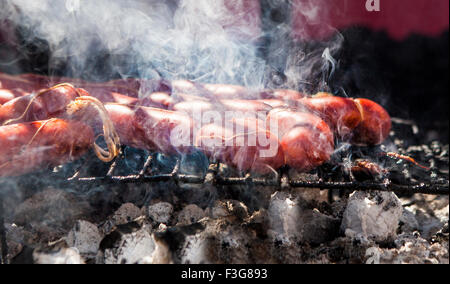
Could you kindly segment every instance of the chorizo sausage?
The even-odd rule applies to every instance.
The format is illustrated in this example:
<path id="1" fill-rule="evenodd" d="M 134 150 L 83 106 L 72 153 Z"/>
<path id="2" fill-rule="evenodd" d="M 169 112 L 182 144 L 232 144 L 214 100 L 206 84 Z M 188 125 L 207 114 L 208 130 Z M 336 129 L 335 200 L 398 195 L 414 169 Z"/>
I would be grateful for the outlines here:
<path id="1" fill-rule="evenodd" d="M 366 99 L 355 99 L 356 104 L 358 105 L 361 111 L 362 116 L 362 120 L 360 124 L 356 127 L 352 135 L 352 143 L 362 145 L 378 145 L 384 142 L 388 137 L 392 127 L 392 121 L 390 116 L 384 108 L 378 104 L 370 100 Z"/>
<path id="2" fill-rule="evenodd" d="M 46 166 L 54 166 L 62 164 L 78 158 L 85 153 L 94 142 L 94 134 L 91 128 L 82 123 L 57 119 L 22 123 L 5 126 L 0 126 L 0 177 L 22 175 Z"/>
<path id="3" fill-rule="evenodd" d="M 210 124 L 205 126 L 197 133 L 195 145 L 201 149 L 211 158 L 231 165 L 241 171 L 251 171 L 257 173 L 265 174 L 278 169 L 284 165 L 284 156 L 277 137 L 265 128 L 262 120 L 251 118 L 234 118 L 224 125 Z"/>
<path id="4" fill-rule="evenodd" d="M 338 138 L 359 145 L 378 145 L 386 140 L 390 132 L 392 125 L 391 119 L 387 111 L 380 105 L 368 99 L 357 99 L 337 97 L 324 93 L 320 93 L 312 98 L 305 98 L 295 101 L 294 105 L 300 111 L 309 111 L 319 116 L 328 123 Z"/>
<path id="5" fill-rule="evenodd" d="M 168 154 L 176 154 L 187 153 L 192 149 L 194 132 L 193 130 L 194 124 L 192 120 L 189 116 L 176 112 L 154 108 L 144 107 L 138 107 L 135 112 L 134 126 L 142 135 L 146 149 L 159 151 Z"/>
<path id="6" fill-rule="evenodd" d="M 341 97 L 320 95 L 310 98 L 301 99 L 296 101 L 296 106 L 301 110 L 308 110 L 322 118 L 332 129 L 338 138 L 345 140 L 348 140 L 354 129 L 361 123 L 362 119 L 361 113 L 359 108 L 353 99 L 345 98 Z"/>
<path id="7" fill-rule="evenodd" d="M 0 125 L 7 123 L 14 122 L 14 123 L 48 119 L 57 115 L 64 111 L 68 104 L 77 98 L 79 94 L 76 89 L 69 85 L 59 85 L 42 92 L 37 95 L 29 95 L 16 98 L 6 103 L 0 107 Z"/>
<path id="8" fill-rule="evenodd" d="M 267 126 L 273 128 L 274 124 L 278 129 L 276 130 L 285 158 L 286 164 L 300 171 L 309 171 L 321 165 L 325 162 L 329 160 L 334 150 L 334 137 L 330 128 L 323 120 L 316 116 L 308 113 L 303 113 L 287 109 L 275 109 L 269 113 L 267 120 Z"/>

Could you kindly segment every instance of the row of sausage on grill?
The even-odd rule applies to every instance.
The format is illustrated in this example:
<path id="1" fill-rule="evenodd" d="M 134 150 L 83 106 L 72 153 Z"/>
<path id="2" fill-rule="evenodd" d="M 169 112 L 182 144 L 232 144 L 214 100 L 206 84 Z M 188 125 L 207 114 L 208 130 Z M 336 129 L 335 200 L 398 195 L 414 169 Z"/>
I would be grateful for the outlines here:
<path id="1" fill-rule="evenodd" d="M 16 75 L 0 74 L 0 177 L 21 175 L 43 167 L 63 164 L 79 157 L 92 147 L 101 160 L 109 162 L 119 154 L 121 144 L 141 149 L 177 155 L 200 149 L 212 160 L 226 163 L 242 171 L 250 171 L 264 174 L 286 165 L 301 171 L 309 171 L 329 160 L 335 148 L 335 141 L 339 140 L 358 145 L 379 145 L 386 139 L 391 129 L 390 115 L 378 104 L 370 100 L 338 97 L 325 93 L 309 96 L 293 90 L 269 90 L 257 91 L 235 85 L 202 84 L 186 81 L 144 80 L 128 79 L 99 83 L 88 82 L 66 78 L 47 77 L 31 74 Z M 96 143 L 103 137 L 107 148 L 101 147 Z"/>

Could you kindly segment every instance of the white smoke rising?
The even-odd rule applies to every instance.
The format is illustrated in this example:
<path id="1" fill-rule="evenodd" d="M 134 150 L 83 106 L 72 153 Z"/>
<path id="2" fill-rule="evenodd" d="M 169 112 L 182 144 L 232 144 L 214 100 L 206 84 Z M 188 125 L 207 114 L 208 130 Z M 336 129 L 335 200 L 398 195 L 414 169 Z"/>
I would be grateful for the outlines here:
<path id="1" fill-rule="evenodd" d="M 285 83 L 274 87 L 299 89 L 321 84 L 323 67 L 328 63 L 321 56 L 327 47 L 332 55 L 342 46 L 342 38 L 338 37 L 312 47 L 308 43 L 299 41 L 295 44 L 279 35 L 303 34 L 302 28 L 318 25 L 321 21 L 318 15 L 323 15 L 329 8 L 326 1 L 298 0 L 270 0 L 261 2 L 266 8 L 284 5 L 285 23 L 275 23 L 275 30 L 262 30 L 260 1 L 240 0 L 104 0 L 3 0 L 0 12 L 0 23 L 6 20 L 21 27 L 24 43 L 31 42 L 41 39 L 48 43 L 50 53 L 48 74 L 56 71 L 62 75 L 81 77 L 92 80 L 106 80 L 116 76 L 145 78 L 186 79 L 208 83 L 221 83 L 240 84 L 248 87 L 261 88 L 270 84 L 271 78 L 267 78 L 267 68 L 274 64 L 274 68 L 283 72 L 286 78 Z M 269 63 L 258 52 L 258 46 L 266 38 L 272 38 Z M 295 11 L 289 21 L 290 10 Z M 295 31 L 290 30 L 295 23 Z"/>
<path id="2" fill-rule="evenodd" d="M 107 70 L 127 76 L 154 77 L 162 76 L 168 79 L 179 78 L 211 82 L 238 83 L 251 86 L 261 85 L 264 69 L 264 61 L 257 57 L 254 42 L 258 40 L 258 23 L 247 25 L 240 23 L 239 19 L 252 18 L 259 19 L 258 15 L 251 15 L 258 12 L 259 6 L 248 7 L 246 1 L 238 0 L 229 1 L 221 0 L 171 0 L 167 1 L 149 0 L 92 0 L 3 0 L 5 8 L 0 11 L 0 21 L 6 19 L 21 26 L 28 32 L 25 40 L 31 42 L 37 38 L 43 39 L 48 42 L 51 53 L 50 68 L 57 68 L 61 61 L 68 62 L 67 75 L 89 77 L 94 76 L 92 70 L 99 68 L 97 58 L 105 54 L 109 55 Z"/>

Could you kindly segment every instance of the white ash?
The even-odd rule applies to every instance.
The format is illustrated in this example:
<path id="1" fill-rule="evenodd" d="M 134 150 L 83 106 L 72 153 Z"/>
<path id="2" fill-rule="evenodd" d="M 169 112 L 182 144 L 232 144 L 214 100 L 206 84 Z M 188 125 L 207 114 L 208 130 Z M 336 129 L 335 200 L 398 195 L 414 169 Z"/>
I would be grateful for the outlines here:
<path id="1" fill-rule="evenodd" d="M 357 239 L 366 243 L 371 240 L 379 242 L 383 242 L 395 239 L 400 220 L 403 210 L 401 202 L 394 193 L 384 192 L 375 192 L 371 193 L 363 192 L 355 192 L 350 196 L 346 210 L 344 214 L 341 228 L 347 237 Z"/>
<path id="2" fill-rule="evenodd" d="M 92 258 L 97 254 L 102 237 L 97 226 L 93 224 L 86 221 L 77 221 L 76 223 L 65 239 L 69 247 L 76 248 L 81 255 Z"/>
<path id="3" fill-rule="evenodd" d="M 136 263 L 140 264 L 174 264 L 172 254 L 167 244 L 163 241 L 159 240 L 153 235 L 153 239 L 155 243 L 155 248 L 151 256 L 147 256 L 143 258 Z"/>
<path id="4" fill-rule="evenodd" d="M 190 236 L 186 237 L 184 246 L 181 251 L 181 264 L 211 264 L 214 260 L 209 259 L 207 253 L 209 244 L 206 239 L 197 235 L 193 235 L 195 236 Z"/>
<path id="5" fill-rule="evenodd" d="M 298 204 L 298 201 L 288 194 L 283 192 L 277 192 L 272 196 L 268 210 L 268 214 L 270 226 L 270 229 L 268 233 L 274 240 L 280 241 L 285 244 L 295 243 L 301 239 L 301 219 L 300 208 Z"/>
<path id="6" fill-rule="evenodd" d="M 215 220 L 207 218 L 202 219 L 201 222 L 205 229 L 195 234 L 196 235 L 187 236 L 183 245 L 180 251 L 180 260 L 182 264 L 213 264 L 228 263 L 241 264 L 250 263 L 247 247 L 253 243 L 254 234 L 243 228 L 236 218 L 231 216 L 231 217 L 216 219 Z"/>
<path id="7" fill-rule="evenodd" d="M 165 202 L 162 202 L 149 206 L 148 207 L 147 213 L 151 220 L 152 220 L 157 223 L 160 223 L 169 224 L 170 221 L 172 217 L 174 210 L 172 204 Z"/>
<path id="8" fill-rule="evenodd" d="M 103 263 L 108 264 L 134 264 L 148 257 L 151 257 L 156 248 L 155 242 L 152 236 L 148 227 L 144 226 L 143 228 L 137 231 L 128 234 L 122 235 L 113 248 L 108 248 L 104 250 L 103 257 Z"/>
<path id="9" fill-rule="evenodd" d="M 178 214 L 177 219 L 177 225 L 189 225 L 197 222 L 206 216 L 204 210 L 194 204 L 190 204 L 192 205 L 188 205 L 181 210 Z"/>
<path id="10" fill-rule="evenodd" d="M 305 208 L 299 204 L 304 201 L 298 197 L 294 197 L 290 194 L 278 192 L 272 196 L 271 202 L 268 210 L 269 226 L 268 234 L 274 241 L 280 241 L 284 245 L 290 245 L 300 241 L 304 242 L 308 242 L 312 244 L 319 244 L 328 241 L 337 236 L 339 230 L 340 220 L 322 213 L 318 210 Z"/>
<path id="11" fill-rule="evenodd" d="M 33 260 L 34 264 L 85 264 L 84 259 L 80 255 L 76 248 L 62 248 L 53 251 L 49 251 L 35 250 L 33 253 Z"/>
<path id="12" fill-rule="evenodd" d="M 430 244 L 429 242 L 417 235 L 411 234 L 401 234 L 395 242 L 398 248 L 390 249 L 384 249 L 377 247 L 372 247 L 367 250 L 366 255 L 366 263 L 371 264 L 449 264 L 448 243 L 446 247 L 438 243 L 436 244 Z"/>

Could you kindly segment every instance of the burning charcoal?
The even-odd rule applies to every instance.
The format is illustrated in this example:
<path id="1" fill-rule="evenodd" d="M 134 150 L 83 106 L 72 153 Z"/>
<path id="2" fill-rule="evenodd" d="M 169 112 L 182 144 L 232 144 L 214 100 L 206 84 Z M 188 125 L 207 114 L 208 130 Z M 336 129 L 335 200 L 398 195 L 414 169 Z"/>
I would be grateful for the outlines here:
<path id="1" fill-rule="evenodd" d="M 120 226 L 103 240 L 101 244 L 101 251 L 97 257 L 97 263 L 114 264 L 134 264 L 152 256 L 155 250 L 155 242 L 147 225 L 141 228 L 134 226 L 131 228 L 127 225 Z"/>
<path id="2" fill-rule="evenodd" d="M 415 216 L 415 214 L 408 209 L 404 207 L 402 217 L 400 218 L 401 226 L 401 232 L 406 233 L 412 233 L 416 231 L 420 228 L 420 226 Z"/>
<path id="3" fill-rule="evenodd" d="M 257 235 L 260 239 L 267 239 L 267 234 L 269 226 L 270 221 L 268 217 L 268 213 L 266 209 L 261 209 L 261 210 L 254 212 L 252 216 L 249 217 L 246 221 L 246 225 L 254 230 Z"/>
<path id="4" fill-rule="evenodd" d="M 274 240 L 282 242 L 284 244 L 289 244 L 297 242 L 301 239 L 300 223 L 302 218 L 298 201 L 288 194 L 283 192 L 277 192 L 272 196 L 268 212 L 270 227 L 269 234 Z"/>
<path id="5" fill-rule="evenodd" d="M 417 235 L 409 234 L 401 234 L 395 242 L 397 248 L 389 249 L 383 249 L 376 247 L 369 248 L 366 254 L 367 259 L 367 263 L 384 264 L 448 264 L 449 262 L 448 246 L 446 247 L 440 244 L 431 244 L 424 239 Z"/>
<path id="6" fill-rule="evenodd" d="M 218 264 L 229 263 L 238 264 L 251 263 L 248 253 L 248 249 L 255 241 L 253 232 L 244 228 L 239 223 L 227 218 L 222 218 L 214 220 L 205 218 L 201 222 L 204 228 L 202 231 L 198 231 L 193 235 L 186 235 L 184 243 L 181 248 L 179 257 L 182 264 Z"/>
<path id="7" fill-rule="evenodd" d="M 303 210 L 301 214 L 302 214 L 302 241 L 305 241 L 313 245 L 317 245 L 333 240 L 339 235 L 340 220 L 323 214 L 316 209 L 312 210 Z"/>
<path id="8" fill-rule="evenodd" d="M 121 225 L 126 224 L 142 216 L 142 210 L 135 206 L 134 204 L 130 203 L 125 203 L 115 212 L 112 218 L 113 223 L 116 225 Z"/>
<path id="9" fill-rule="evenodd" d="M 195 223 L 205 217 L 205 213 L 204 210 L 199 207 L 198 206 L 193 204 L 194 205 L 189 205 L 183 208 L 183 210 L 178 213 L 177 220 L 177 226 L 184 225 L 189 225 Z"/>
<path id="10" fill-rule="evenodd" d="M 240 221 L 249 217 L 248 209 L 244 203 L 234 200 L 230 200 L 232 201 L 227 201 L 226 203 L 228 211 L 234 216 L 236 216 Z"/>
<path id="11" fill-rule="evenodd" d="M 394 239 L 399 223 L 403 211 L 401 202 L 395 194 L 384 192 L 375 192 L 371 193 L 361 192 L 355 192 L 350 197 L 347 208 L 345 212 L 341 228 L 347 237 L 358 239 L 365 242 L 371 240 L 382 242 Z"/>
<path id="12" fill-rule="evenodd" d="M 285 193 L 275 193 L 272 197 L 268 212 L 269 221 L 270 225 L 269 234 L 275 241 L 279 241 L 284 245 L 291 245 L 300 241 L 307 242 L 311 244 L 319 244 L 333 239 L 338 235 L 339 231 L 340 220 L 323 214 L 316 209 L 313 210 L 305 208 L 299 204 L 300 199 L 293 199 L 293 197 Z"/>
<path id="13" fill-rule="evenodd" d="M 209 217 L 213 219 L 217 219 L 225 217 L 231 216 L 231 212 L 228 209 L 226 202 L 220 201 L 216 201 L 213 207 L 211 208 L 206 209 L 206 213 Z"/>
<path id="14" fill-rule="evenodd" d="M 449 219 L 449 196 L 443 196 L 437 197 L 425 195 L 417 194 L 408 200 L 410 203 L 408 209 L 414 216 L 418 223 L 418 230 L 422 236 L 424 238 L 428 240 L 439 231 L 448 223 Z"/>
<path id="15" fill-rule="evenodd" d="M 419 230 L 424 238 L 429 239 L 435 234 L 443 228 L 446 223 L 448 223 L 449 217 L 449 206 L 441 210 L 432 212 L 426 212 L 425 210 L 417 208 L 413 209 L 415 213 L 416 218 L 419 224 Z"/>
<path id="16" fill-rule="evenodd" d="M 61 237 L 67 233 L 77 220 L 82 219 L 90 215 L 91 209 L 88 203 L 80 198 L 72 194 L 62 190 L 48 189 L 47 190 L 37 193 L 30 198 L 26 200 L 16 208 L 14 220 L 16 224 L 32 228 L 33 238 L 39 238 L 34 241 L 43 243 L 57 239 Z"/>
<path id="17" fill-rule="evenodd" d="M 170 203 L 162 202 L 149 206 L 147 212 L 150 219 L 157 223 L 160 223 L 169 224 L 170 221 L 172 217 L 174 210 L 173 206 Z"/>
<path id="18" fill-rule="evenodd" d="M 211 208 L 206 209 L 207 215 L 214 219 L 218 219 L 220 218 L 233 216 L 239 218 L 237 219 L 242 220 L 248 217 L 248 209 L 244 203 L 234 200 L 227 200 L 225 201 L 216 201 L 215 205 Z"/>
<path id="19" fill-rule="evenodd" d="M 449 239 L 449 225 L 447 222 L 442 229 L 434 236 L 433 235 L 432 242 L 435 243 L 442 243 L 446 242 L 448 247 Z"/>
<path id="20" fill-rule="evenodd" d="M 306 188 L 296 188 L 292 190 L 295 195 L 299 197 L 302 201 L 308 204 L 319 204 L 323 202 L 328 202 L 328 190 L 323 190 L 312 188 L 314 189 Z"/>
<path id="21" fill-rule="evenodd" d="M 77 221 L 77 222 L 65 239 L 69 247 L 76 248 L 81 255 L 88 257 L 94 257 L 97 253 L 102 238 L 98 229 L 95 225 L 86 221 Z"/>

